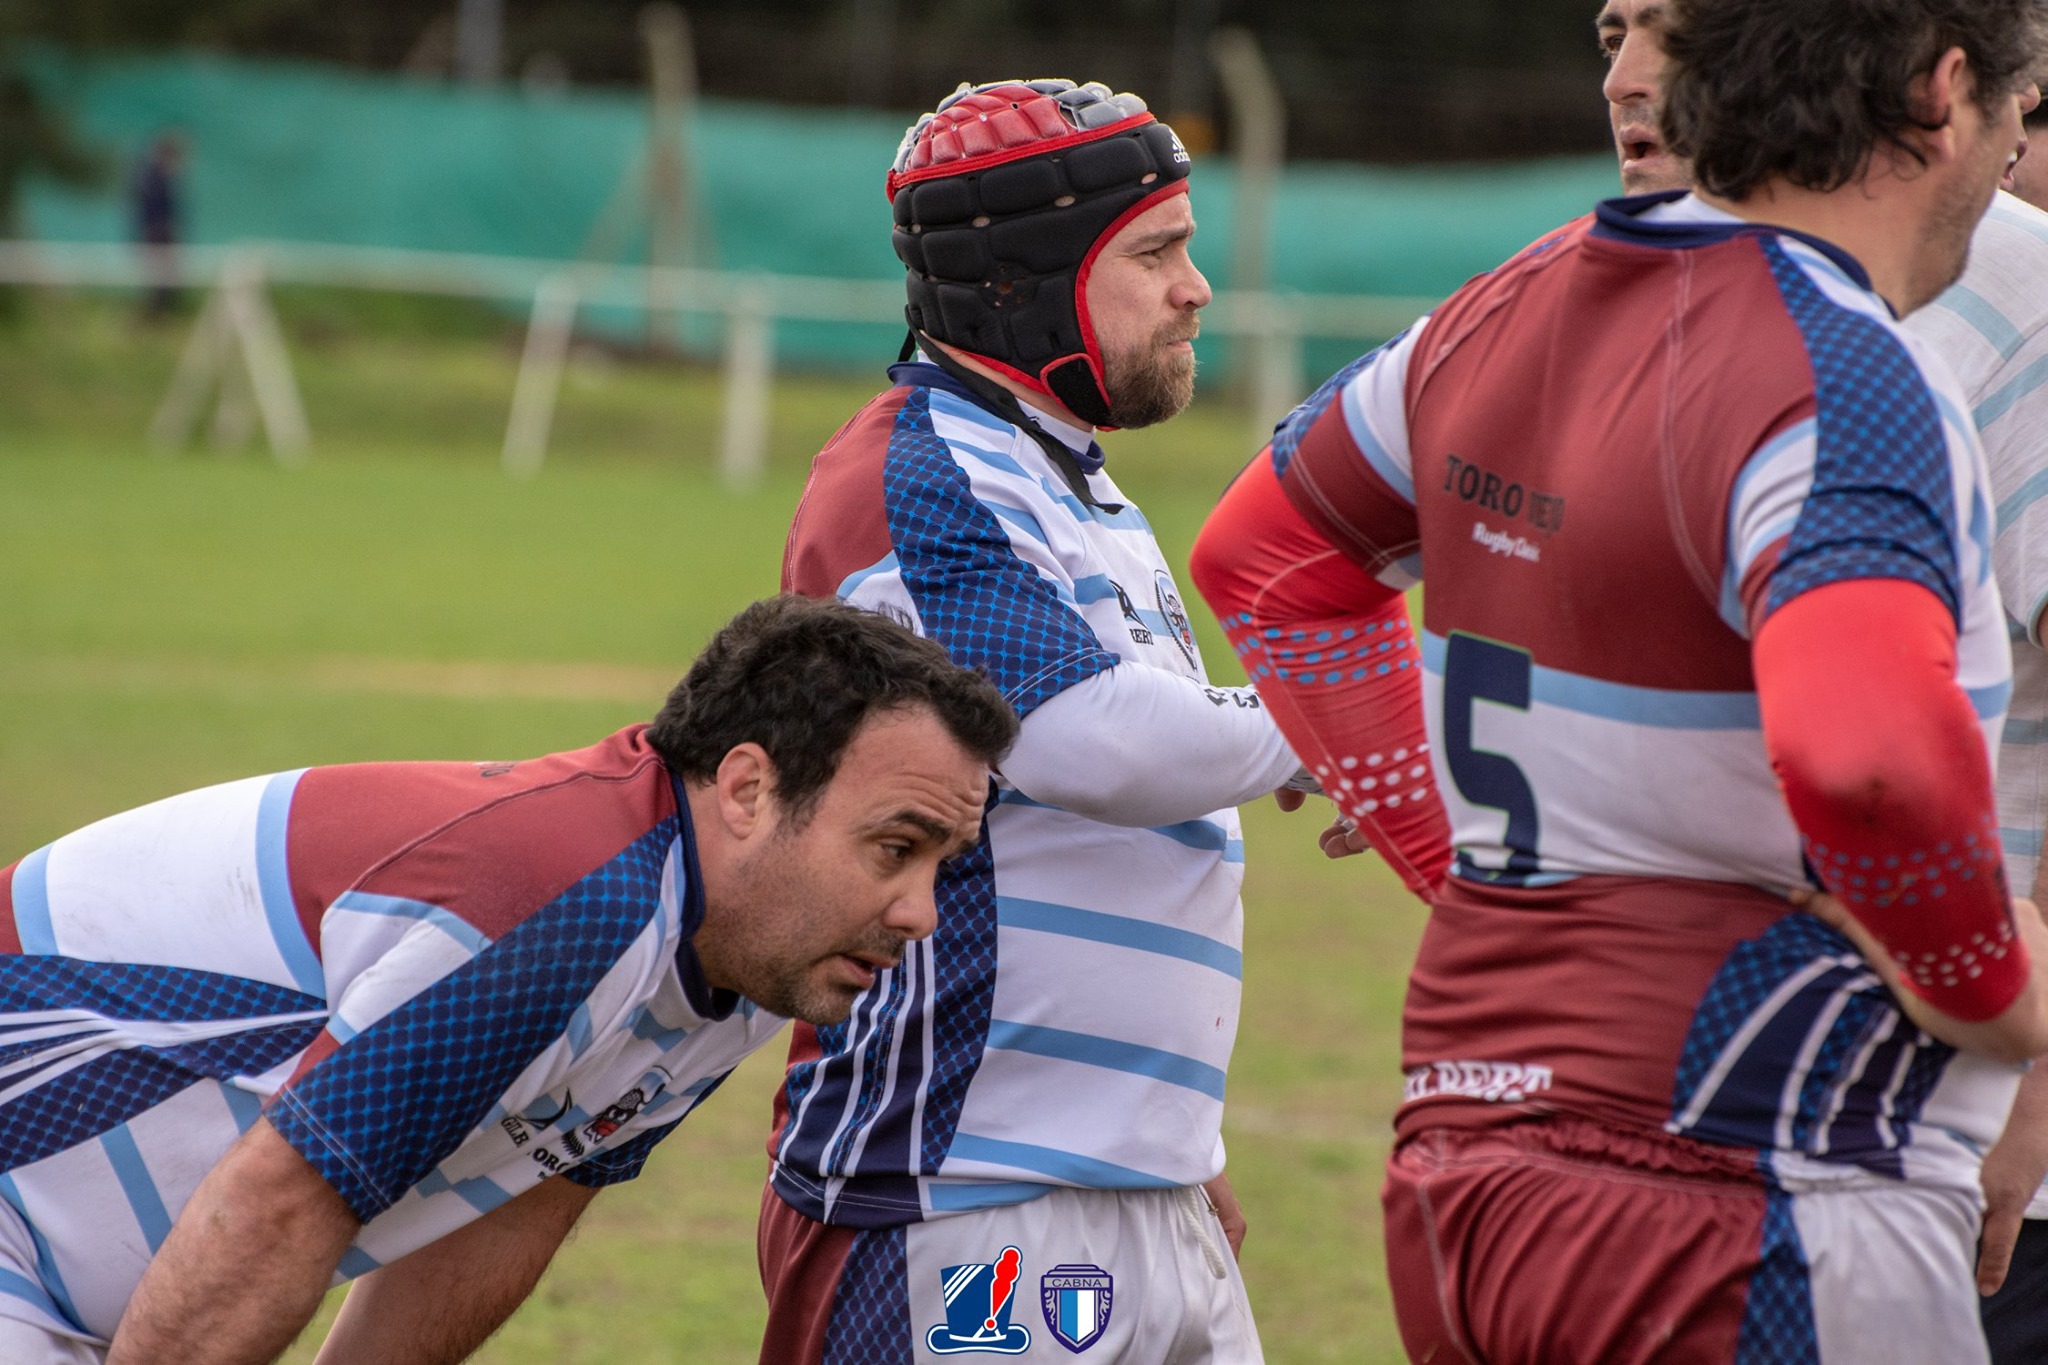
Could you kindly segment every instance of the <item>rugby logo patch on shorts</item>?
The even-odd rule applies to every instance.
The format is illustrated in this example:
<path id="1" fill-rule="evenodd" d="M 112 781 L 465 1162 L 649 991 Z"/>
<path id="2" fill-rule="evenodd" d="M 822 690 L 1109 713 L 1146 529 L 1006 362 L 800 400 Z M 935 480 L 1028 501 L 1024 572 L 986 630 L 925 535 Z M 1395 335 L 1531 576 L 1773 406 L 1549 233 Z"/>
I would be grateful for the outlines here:
<path id="1" fill-rule="evenodd" d="M 1015 1356 L 1028 1349 L 1032 1338 L 1028 1327 L 1010 1321 L 1022 1259 L 1018 1247 L 1006 1247 L 994 1263 L 971 1263 L 946 1267 L 941 1270 L 942 1292 L 948 1322 L 930 1328 L 925 1342 L 934 1354 L 990 1353 Z"/>

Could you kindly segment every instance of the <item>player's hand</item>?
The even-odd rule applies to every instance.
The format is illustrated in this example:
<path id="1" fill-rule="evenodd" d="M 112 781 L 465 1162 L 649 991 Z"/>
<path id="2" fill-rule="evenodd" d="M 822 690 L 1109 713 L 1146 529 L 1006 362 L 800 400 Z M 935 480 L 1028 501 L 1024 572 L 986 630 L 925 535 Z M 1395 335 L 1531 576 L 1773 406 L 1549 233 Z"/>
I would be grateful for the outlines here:
<path id="1" fill-rule="evenodd" d="M 1959 1050 L 2013 1064 L 2048 1053 L 2048 1000 L 2044 1000 L 2044 981 L 2048 981 L 2048 928 L 2033 901 L 2015 896 L 2010 905 L 2018 940 L 2029 956 L 2031 976 L 2020 997 L 2001 1015 L 1989 1021 L 1968 1022 L 1938 1010 L 1902 982 L 1893 955 L 1839 900 L 1823 892 L 1801 886 L 1787 896 L 1792 903 L 1823 920 L 1850 939 L 1871 970 L 1879 976 L 1905 1018 L 1923 1032 Z"/>
<path id="2" fill-rule="evenodd" d="M 1272 792 L 1276 804 L 1281 811 L 1290 813 L 1299 810 L 1307 801 L 1307 793 L 1293 788 L 1283 787 Z"/>
<path id="3" fill-rule="evenodd" d="M 1988 1297 L 2003 1285 L 2027 1208 L 2048 1173 L 2048 1066 L 2036 1065 L 2023 1080 L 2003 1133 L 1984 1160 L 1980 1178 L 1986 1202 L 1976 1277 L 1980 1293 Z"/>
<path id="4" fill-rule="evenodd" d="M 1370 846 L 1369 842 L 1352 819 L 1341 815 L 1320 835 L 1319 842 L 1322 850 L 1329 859 L 1338 859 L 1354 856 L 1367 850 Z"/>
<path id="5" fill-rule="evenodd" d="M 1221 1224 L 1234 1259 L 1241 1258 L 1241 1248 L 1247 1232 L 1247 1224 L 1241 1208 L 1225 1176 L 1220 1174 L 1212 1180 L 1204 1184 L 1202 1188 Z"/>

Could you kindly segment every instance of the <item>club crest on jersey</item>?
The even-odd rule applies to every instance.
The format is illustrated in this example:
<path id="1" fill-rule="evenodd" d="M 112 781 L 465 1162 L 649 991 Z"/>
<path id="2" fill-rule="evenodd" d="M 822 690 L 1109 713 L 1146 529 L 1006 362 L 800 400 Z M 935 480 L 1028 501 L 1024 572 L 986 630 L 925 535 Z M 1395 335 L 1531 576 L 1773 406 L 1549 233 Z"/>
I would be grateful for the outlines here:
<path id="1" fill-rule="evenodd" d="M 993 1263 L 973 1263 L 944 1267 L 941 1272 L 942 1292 L 947 1322 L 930 1328 L 926 1344 L 933 1353 L 942 1355 L 976 1353 L 1015 1355 L 1028 1350 L 1032 1338 L 1028 1327 L 1010 1322 L 1016 1286 L 1021 1274 L 1021 1252 L 1014 1246 L 1005 1248 Z"/>
<path id="2" fill-rule="evenodd" d="M 1122 585 L 1110 579 L 1110 585 L 1116 596 L 1131 639 L 1135 644 L 1151 644 L 1155 635 L 1144 622 L 1128 593 Z"/>
<path id="3" fill-rule="evenodd" d="M 1109 1322 L 1113 1297 L 1113 1277 L 1094 1264 L 1062 1264 L 1047 1272 L 1041 1279 L 1041 1306 L 1046 1323 L 1054 1338 L 1070 1352 L 1080 1353 L 1096 1343 Z"/>
<path id="4" fill-rule="evenodd" d="M 614 1104 L 608 1107 L 596 1118 L 584 1126 L 584 1132 L 589 1141 L 595 1143 L 604 1141 L 635 1116 L 646 1102 L 646 1095 L 638 1086 L 631 1089 Z"/>
<path id="5" fill-rule="evenodd" d="M 1159 608 L 1175 641 L 1189 665 L 1193 668 L 1197 663 L 1196 644 L 1190 620 L 1177 593 L 1173 580 L 1165 570 L 1158 570 L 1155 576 L 1155 594 Z"/>

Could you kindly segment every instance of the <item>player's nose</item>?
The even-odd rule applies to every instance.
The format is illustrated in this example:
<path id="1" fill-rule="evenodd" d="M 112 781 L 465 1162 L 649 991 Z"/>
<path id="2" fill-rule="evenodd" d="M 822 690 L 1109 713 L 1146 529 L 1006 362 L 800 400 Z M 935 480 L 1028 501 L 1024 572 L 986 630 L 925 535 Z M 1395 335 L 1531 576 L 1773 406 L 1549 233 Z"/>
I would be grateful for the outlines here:
<path id="1" fill-rule="evenodd" d="M 936 930 L 937 916 L 934 878 L 922 878 L 917 884 L 897 895 L 886 909 L 882 921 L 883 926 L 907 941 L 921 940 L 930 936 Z"/>

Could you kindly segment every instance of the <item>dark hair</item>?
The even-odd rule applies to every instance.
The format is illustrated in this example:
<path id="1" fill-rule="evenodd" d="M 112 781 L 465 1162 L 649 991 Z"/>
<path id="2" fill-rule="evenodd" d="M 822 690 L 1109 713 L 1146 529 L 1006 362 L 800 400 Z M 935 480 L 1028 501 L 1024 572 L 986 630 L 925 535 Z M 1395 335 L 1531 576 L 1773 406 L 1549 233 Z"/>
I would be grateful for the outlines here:
<path id="1" fill-rule="evenodd" d="M 1987 114 L 2031 76 L 2048 35 L 2041 0 L 1675 0 L 1663 43 L 1671 62 L 1662 115 L 1663 135 L 1674 154 L 1692 158 L 1695 183 L 1712 194 L 1743 201 L 1771 178 L 1825 193 L 1859 178 L 1872 154 L 1882 143 L 1912 151 L 1904 136 L 1909 128 L 1928 128 L 1928 110 L 1914 107 L 1912 84 L 1952 48 L 1962 49 L 1971 72 L 1976 103 Z"/>
<path id="2" fill-rule="evenodd" d="M 786 595 L 754 603 L 718 631 L 671 693 L 646 734 L 649 742 L 678 776 L 709 782 L 730 750 L 749 741 L 761 745 L 775 767 L 775 797 L 800 821 L 832 778 L 848 744 L 867 716 L 879 710 L 928 708 L 965 751 L 993 767 L 1016 739 L 1019 720 L 995 686 L 984 677 L 953 664 L 942 648 L 886 617 L 836 602 Z"/>

